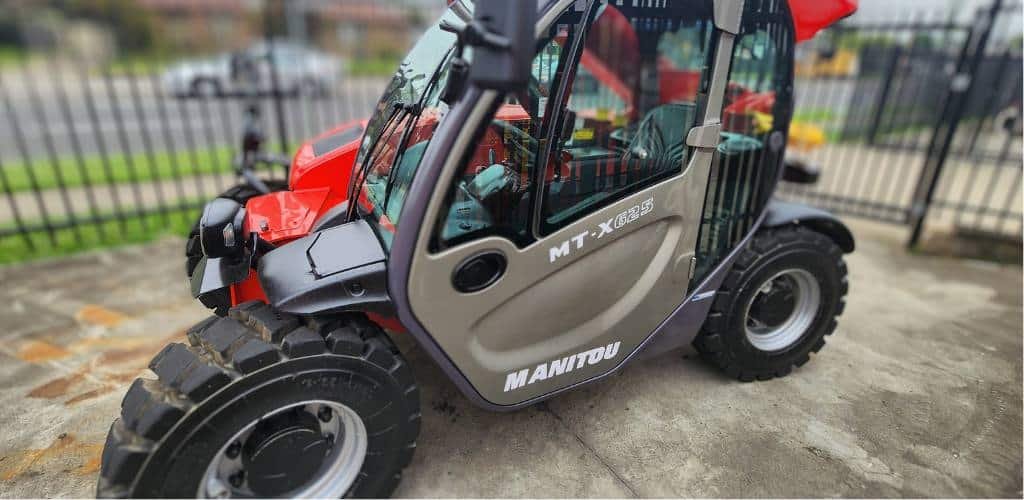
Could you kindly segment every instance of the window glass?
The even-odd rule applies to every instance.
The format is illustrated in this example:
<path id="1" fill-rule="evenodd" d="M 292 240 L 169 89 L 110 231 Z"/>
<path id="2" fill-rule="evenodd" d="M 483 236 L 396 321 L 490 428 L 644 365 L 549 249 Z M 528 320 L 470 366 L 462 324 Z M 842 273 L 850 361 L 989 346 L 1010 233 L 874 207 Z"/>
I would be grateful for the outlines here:
<path id="1" fill-rule="evenodd" d="M 567 14 L 553 29 L 550 40 L 542 45 L 532 64 L 532 78 L 527 90 L 521 94 L 507 96 L 470 154 L 464 167 L 457 176 L 447 200 L 433 246 L 435 251 L 473 239 L 495 235 L 505 237 L 523 247 L 532 240 L 531 219 L 535 167 L 538 158 L 543 152 L 543 133 L 552 95 L 562 78 L 570 50 L 572 34 L 577 27 Z"/>
<path id="2" fill-rule="evenodd" d="M 733 52 L 730 74 L 723 107 L 723 136 L 712 166 L 697 248 L 697 265 L 692 283 L 693 287 L 707 277 L 742 240 L 753 226 L 768 202 L 782 159 L 792 103 L 791 73 L 792 32 L 786 12 L 774 0 L 748 0 L 745 4 L 744 23 Z"/>
<path id="3" fill-rule="evenodd" d="M 548 234 L 596 210 L 682 171 L 689 157 L 686 135 L 697 122 L 698 96 L 709 68 L 710 38 L 714 32 L 710 12 L 695 7 L 685 14 L 671 12 L 665 7 L 622 7 L 616 2 L 601 6 L 586 36 L 576 75 L 565 107 L 568 111 L 561 126 L 554 136 L 555 144 L 547 168 L 541 218 L 541 233 Z"/>
<path id="4" fill-rule="evenodd" d="M 435 25 L 419 40 L 399 67 L 376 106 L 373 115 L 367 125 L 357 157 L 354 185 L 360 189 L 354 200 L 361 215 L 375 230 L 388 252 L 400 221 L 400 217 L 409 187 L 429 142 L 448 107 L 440 99 L 448 78 L 451 61 L 450 54 L 456 37 Z M 449 11 L 441 19 L 454 23 L 460 22 L 455 14 Z"/>

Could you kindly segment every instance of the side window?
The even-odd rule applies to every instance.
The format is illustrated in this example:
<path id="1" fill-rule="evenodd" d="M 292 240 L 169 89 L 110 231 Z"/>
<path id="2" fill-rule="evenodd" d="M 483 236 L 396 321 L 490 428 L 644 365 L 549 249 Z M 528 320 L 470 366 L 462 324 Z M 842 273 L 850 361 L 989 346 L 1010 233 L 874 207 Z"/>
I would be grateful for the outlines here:
<path id="1" fill-rule="evenodd" d="M 723 135 L 711 171 L 697 249 L 697 266 L 692 285 L 696 286 L 740 243 L 766 206 L 781 163 L 792 104 L 791 55 L 793 40 L 792 29 L 787 13 L 773 0 L 746 0 L 742 30 L 735 44 L 723 109 Z"/>
<path id="2" fill-rule="evenodd" d="M 540 228 L 543 234 L 549 234 L 611 203 L 683 171 L 688 160 L 687 134 L 697 123 L 698 96 L 709 68 L 710 38 L 714 32 L 710 8 L 703 9 L 687 4 L 687 13 L 672 13 L 665 7 L 642 7 L 618 6 L 619 2 L 609 2 L 601 6 L 587 33 L 575 78 L 565 107 L 568 111 L 557 133 L 545 177 Z"/>
<path id="3" fill-rule="evenodd" d="M 432 248 L 439 250 L 471 240 L 491 236 L 502 236 L 523 247 L 533 240 L 531 230 L 532 201 L 535 197 L 533 186 L 537 159 L 543 152 L 543 131 L 546 126 L 549 101 L 561 81 L 570 51 L 572 34 L 579 27 L 568 20 L 554 27 L 551 39 L 540 48 L 532 64 L 532 78 L 527 90 L 521 94 L 507 96 L 498 109 L 492 121 L 476 144 L 461 172 L 457 174 L 435 233 Z"/>

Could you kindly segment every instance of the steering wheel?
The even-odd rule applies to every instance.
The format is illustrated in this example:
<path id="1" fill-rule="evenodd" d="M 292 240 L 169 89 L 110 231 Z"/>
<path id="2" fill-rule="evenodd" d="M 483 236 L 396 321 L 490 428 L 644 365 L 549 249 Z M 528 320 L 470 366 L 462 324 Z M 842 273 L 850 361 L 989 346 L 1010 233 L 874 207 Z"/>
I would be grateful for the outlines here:
<path id="1" fill-rule="evenodd" d="M 632 141 L 623 157 L 627 161 L 631 160 L 634 156 L 642 160 L 648 159 L 661 153 L 665 149 L 663 129 L 658 122 L 653 119 L 653 115 L 648 115 L 638 126 Z"/>
<path id="2" fill-rule="evenodd" d="M 513 140 L 505 142 L 511 142 L 511 146 L 515 148 L 517 153 L 524 154 L 528 154 L 532 155 L 538 145 L 538 141 L 528 133 L 508 122 L 500 120 L 494 120 L 491 125 L 499 130 L 503 137 L 507 137 L 511 136 Z"/>

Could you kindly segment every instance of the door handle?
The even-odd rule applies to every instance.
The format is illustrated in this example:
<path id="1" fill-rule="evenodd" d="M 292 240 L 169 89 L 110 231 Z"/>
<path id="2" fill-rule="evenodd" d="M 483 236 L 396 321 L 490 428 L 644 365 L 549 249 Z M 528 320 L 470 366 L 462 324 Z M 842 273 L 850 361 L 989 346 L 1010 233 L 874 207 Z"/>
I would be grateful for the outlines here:
<path id="1" fill-rule="evenodd" d="M 472 293 L 481 291 L 493 285 L 504 275 L 507 267 L 507 259 L 501 252 L 488 252 L 470 257 L 458 265 L 452 275 L 452 286 L 461 293 Z"/>

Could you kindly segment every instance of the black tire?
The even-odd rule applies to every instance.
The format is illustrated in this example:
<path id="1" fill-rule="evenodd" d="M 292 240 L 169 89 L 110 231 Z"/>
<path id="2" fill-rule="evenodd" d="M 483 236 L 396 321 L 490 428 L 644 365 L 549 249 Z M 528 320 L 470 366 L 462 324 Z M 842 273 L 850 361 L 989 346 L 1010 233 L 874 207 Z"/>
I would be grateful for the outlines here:
<path id="1" fill-rule="evenodd" d="M 121 417 L 113 422 L 104 448 L 97 490 L 98 497 L 194 497 L 210 459 L 246 424 L 297 401 L 320 400 L 336 401 L 354 410 L 365 425 L 368 442 L 364 462 L 346 497 L 385 497 L 392 492 L 413 455 L 420 424 L 419 392 L 410 368 L 381 329 L 361 315 L 327 320 L 304 321 L 281 313 L 258 301 L 232 308 L 228 318 L 212 317 L 193 327 L 187 334 L 191 345 L 170 344 L 149 363 L 158 379 L 136 379 L 122 401 Z"/>
<path id="2" fill-rule="evenodd" d="M 197 217 L 190 231 L 185 248 L 186 266 L 186 277 L 190 279 L 196 266 L 203 257 L 203 252 L 199 237 L 199 227 L 200 221 Z M 218 197 L 231 199 L 243 205 L 251 198 L 264 194 L 248 184 L 240 184 L 228 189 Z M 215 304 L 211 309 L 219 316 L 224 316 L 231 305 L 230 294 L 228 290 L 222 290 L 217 296 L 212 298 L 210 303 Z M 268 188 L 273 192 L 287 189 L 287 181 L 264 181 Z"/>
<path id="3" fill-rule="evenodd" d="M 710 313 L 694 345 L 702 356 L 731 377 L 746 382 L 784 377 L 810 360 L 811 353 L 817 353 L 825 344 L 825 337 L 833 334 L 837 326 L 837 318 L 843 313 L 848 290 L 847 267 L 843 259 L 843 252 L 830 237 L 801 226 L 760 231 L 740 255 L 716 296 Z M 820 286 L 820 302 L 813 320 L 796 341 L 783 350 L 769 352 L 759 349 L 748 340 L 745 327 L 747 308 L 762 284 L 778 273 L 790 269 L 808 271 Z"/>

